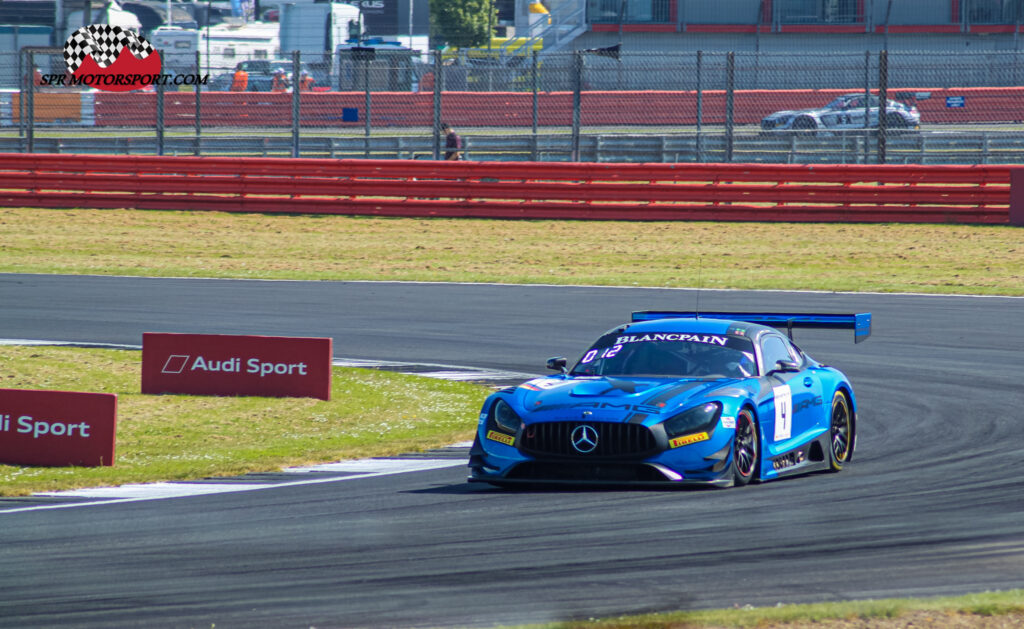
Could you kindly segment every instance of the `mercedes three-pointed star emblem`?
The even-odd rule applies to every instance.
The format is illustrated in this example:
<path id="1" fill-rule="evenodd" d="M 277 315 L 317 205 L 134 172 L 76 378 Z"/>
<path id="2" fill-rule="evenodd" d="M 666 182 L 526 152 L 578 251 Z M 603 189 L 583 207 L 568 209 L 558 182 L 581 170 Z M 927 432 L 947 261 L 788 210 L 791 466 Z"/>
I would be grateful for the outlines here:
<path id="1" fill-rule="evenodd" d="M 580 453 L 587 454 L 592 452 L 596 449 L 598 442 L 598 434 L 596 429 L 592 426 L 584 424 L 576 427 L 572 432 L 570 437 L 573 448 Z"/>

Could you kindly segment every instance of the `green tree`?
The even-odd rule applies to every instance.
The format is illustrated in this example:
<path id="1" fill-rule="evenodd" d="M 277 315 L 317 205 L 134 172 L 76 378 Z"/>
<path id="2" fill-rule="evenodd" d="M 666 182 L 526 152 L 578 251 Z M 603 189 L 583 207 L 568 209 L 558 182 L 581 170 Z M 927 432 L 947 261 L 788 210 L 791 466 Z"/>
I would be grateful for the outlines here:
<path id="1" fill-rule="evenodd" d="M 486 46 L 491 36 L 491 30 L 496 21 L 496 11 L 494 7 L 494 0 L 430 0 L 432 31 L 437 41 L 459 48 L 480 47 Z"/>

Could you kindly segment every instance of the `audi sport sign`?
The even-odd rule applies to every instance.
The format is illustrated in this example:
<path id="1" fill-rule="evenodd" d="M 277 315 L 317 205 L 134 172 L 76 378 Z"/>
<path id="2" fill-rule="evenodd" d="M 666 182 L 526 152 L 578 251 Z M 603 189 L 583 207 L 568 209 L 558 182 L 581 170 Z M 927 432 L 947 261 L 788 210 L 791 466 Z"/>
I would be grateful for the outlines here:
<path id="1" fill-rule="evenodd" d="M 326 338 L 156 333 L 143 333 L 142 394 L 176 393 L 181 394 L 280 397 L 313 397 L 329 401 L 331 390 L 332 339 Z"/>
<path id="2" fill-rule="evenodd" d="M 60 466 L 110 466 L 114 464 L 117 395 L 112 394 L 34 390 L 0 389 L 0 463 L 16 465 Z"/>

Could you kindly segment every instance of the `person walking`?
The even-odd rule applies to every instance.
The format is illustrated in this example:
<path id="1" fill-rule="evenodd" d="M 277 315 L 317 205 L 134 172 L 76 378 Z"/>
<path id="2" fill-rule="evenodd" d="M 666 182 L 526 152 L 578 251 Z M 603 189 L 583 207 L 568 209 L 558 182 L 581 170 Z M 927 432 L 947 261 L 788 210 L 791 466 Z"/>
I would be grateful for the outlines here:
<path id="1" fill-rule="evenodd" d="M 442 123 L 440 130 L 445 136 L 445 149 L 444 159 L 447 161 L 455 161 L 462 160 L 462 152 L 463 146 L 461 137 L 446 123 Z"/>

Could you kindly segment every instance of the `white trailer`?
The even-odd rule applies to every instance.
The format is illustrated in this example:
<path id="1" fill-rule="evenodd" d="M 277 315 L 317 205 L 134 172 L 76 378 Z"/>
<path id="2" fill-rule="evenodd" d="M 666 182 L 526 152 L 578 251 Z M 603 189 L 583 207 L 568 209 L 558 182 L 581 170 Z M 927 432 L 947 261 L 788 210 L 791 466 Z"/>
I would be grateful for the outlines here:
<path id="1" fill-rule="evenodd" d="M 278 59 L 281 55 L 279 25 L 275 23 L 250 22 L 246 23 L 225 23 L 198 29 L 186 29 L 162 26 L 152 31 L 151 42 L 161 53 L 165 68 L 176 71 L 183 71 L 193 68 L 196 50 L 201 54 L 202 66 L 198 71 L 216 73 L 234 70 L 239 62 L 254 59 Z"/>

